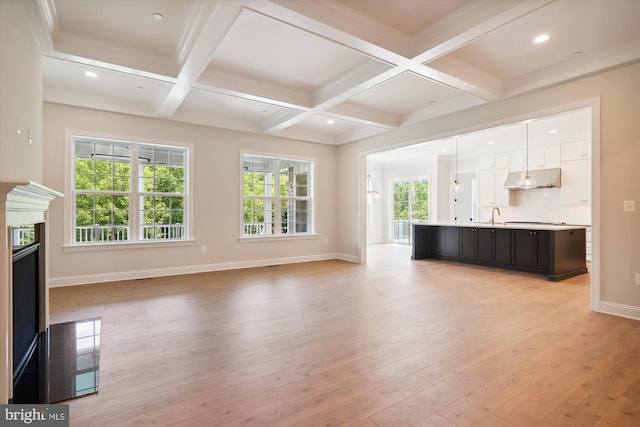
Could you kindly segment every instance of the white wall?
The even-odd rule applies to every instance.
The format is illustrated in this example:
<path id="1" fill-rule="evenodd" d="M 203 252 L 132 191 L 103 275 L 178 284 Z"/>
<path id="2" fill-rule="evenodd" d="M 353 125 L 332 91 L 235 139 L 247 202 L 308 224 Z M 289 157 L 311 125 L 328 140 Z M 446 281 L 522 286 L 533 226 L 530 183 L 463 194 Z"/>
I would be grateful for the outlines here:
<path id="1" fill-rule="evenodd" d="M 29 179 L 42 184 L 42 75 L 40 51 L 23 8 L 24 4 L 18 1 L 0 1 L 0 178 L 11 179 Z M 29 143 L 29 130 L 31 130 L 31 143 Z"/>
<path id="2" fill-rule="evenodd" d="M 165 141 L 176 141 L 194 144 L 195 241 L 191 245 L 144 248 L 126 248 L 104 251 L 91 250 L 73 251 L 64 248 L 64 215 L 64 200 L 55 200 L 51 206 L 50 264 L 51 284 L 55 286 L 243 267 L 330 258 L 335 258 L 337 210 L 335 203 L 337 185 L 336 172 L 336 148 L 332 146 L 276 138 L 187 124 L 45 103 L 44 112 L 45 146 L 44 179 L 46 185 L 64 193 L 65 129 L 81 130 Z M 247 243 L 239 241 L 240 208 L 240 150 L 248 150 L 316 159 L 316 227 L 317 237 L 273 242 L 255 242 Z M 207 246 L 207 253 L 201 253 L 201 246 Z"/>
<path id="3" fill-rule="evenodd" d="M 341 183 L 338 202 L 340 209 L 338 229 L 338 251 L 346 256 L 360 257 L 362 252 L 360 236 L 357 231 L 362 217 L 361 205 L 352 197 L 360 188 L 360 171 L 354 167 L 364 155 L 393 147 L 403 142 L 407 145 L 426 140 L 432 140 L 547 114 L 596 104 L 594 114 L 600 114 L 600 121 L 593 122 L 593 206 L 592 213 L 594 248 L 594 262 L 592 275 L 595 285 L 593 307 L 599 310 L 640 318 L 640 287 L 634 285 L 634 274 L 640 272 L 640 209 L 633 213 L 623 213 L 623 200 L 635 200 L 640 206 L 640 186 L 634 177 L 640 155 L 640 85 L 640 62 L 630 65 L 490 104 L 480 106 L 392 131 L 388 133 L 338 147 L 338 171 Z"/>

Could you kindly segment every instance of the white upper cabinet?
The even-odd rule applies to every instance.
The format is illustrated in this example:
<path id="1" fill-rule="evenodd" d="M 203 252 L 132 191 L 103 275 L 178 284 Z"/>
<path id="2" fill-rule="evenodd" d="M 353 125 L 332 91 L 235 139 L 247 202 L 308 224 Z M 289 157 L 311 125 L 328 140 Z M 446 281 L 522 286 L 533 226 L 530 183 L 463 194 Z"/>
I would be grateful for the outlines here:
<path id="1" fill-rule="evenodd" d="M 518 150 L 509 152 L 509 172 L 519 172 L 525 170 L 525 150 Z"/>
<path id="2" fill-rule="evenodd" d="M 576 142 L 566 143 L 561 145 L 561 160 L 564 161 L 575 160 L 579 160 L 591 157 L 591 141 L 580 141 Z"/>
<path id="3" fill-rule="evenodd" d="M 532 170 L 554 168 L 559 168 L 561 163 L 561 149 L 559 145 L 554 145 L 552 146 L 539 147 L 530 150 L 528 157 L 528 168 Z"/>
<path id="4" fill-rule="evenodd" d="M 497 169 L 508 168 L 509 162 L 509 153 L 505 152 L 503 153 L 499 153 L 479 156 L 479 169 L 482 170 Z"/>
<path id="5" fill-rule="evenodd" d="M 590 159 L 591 155 L 591 141 L 579 141 L 577 142 L 566 143 L 561 145 L 561 167 L 562 171 L 561 178 L 562 199 L 564 204 L 591 204 L 591 163 Z"/>
<path id="6" fill-rule="evenodd" d="M 528 154 L 523 150 L 517 150 L 509 153 L 509 172 L 517 172 L 524 171 L 526 168 L 525 161 L 528 156 L 528 169 L 532 170 L 554 168 L 560 167 L 561 159 L 561 149 L 559 145 L 555 145 L 551 146 L 539 147 L 529 149 Z"/>
<path id="7" fill-rule="evenodd" d="M 491 169 L 479 171 L 478 176 L 478 206 L 484 206 L 509 205 L 509 194 L 508 190 L 504 189 L 504 183 L 508 174 L 508 168 L 502 168 L 498 169 Z"/>
<path id="8" fill-rule="evenodd" d="M 586 158 L 581 160 L 574 160 L 562 162 L 561 183 L 562 199 L 563 203 L 572 205 L 579 204 L 591 204 L 591 162 Z"/>

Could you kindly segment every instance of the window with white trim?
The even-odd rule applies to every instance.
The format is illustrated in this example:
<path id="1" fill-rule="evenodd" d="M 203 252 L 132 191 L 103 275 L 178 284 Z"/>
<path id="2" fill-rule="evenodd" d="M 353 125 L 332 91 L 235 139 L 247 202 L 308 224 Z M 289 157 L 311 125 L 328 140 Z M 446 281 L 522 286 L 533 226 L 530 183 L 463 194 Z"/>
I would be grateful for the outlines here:
<path id="1" fill-rule="evenodd" d="M 73 244 L 96 244 L 125 242 L 185 240 L 188 236 L 187 212 L 188 160 L 189 150 L 185 147 L 161 145 L 79 136 L 73 136 L 73 175 L 72 182 L 73 212 L 71 216 L 73 221 Z"/>
<path id="2" fill-rule="evenodd" d="M 313 180 L 314 162 L 309 160 L 290 159 L 250 154 L 243 154 L 242 163 L 242 227 L 241 236 L 246 237 L 283 236 L 313 234 L 314 219 L 313 214 Z"/>

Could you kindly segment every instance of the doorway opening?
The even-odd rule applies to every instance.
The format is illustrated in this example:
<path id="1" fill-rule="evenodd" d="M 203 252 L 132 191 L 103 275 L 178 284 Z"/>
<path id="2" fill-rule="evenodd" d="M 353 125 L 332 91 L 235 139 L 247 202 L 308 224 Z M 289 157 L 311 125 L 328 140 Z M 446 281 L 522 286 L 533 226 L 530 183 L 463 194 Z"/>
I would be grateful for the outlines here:
<path id="1" fill-rule="evenodd" d="M 428 223 L 463 223 L 487 221 L 496 205 L 501 209 L 501 221 L 553 224 L 562 223 L 583 225 L 587 227 L 586 260 L 591 276 L 592 309 L 598 311 L 600 298 L 598 252 L 599 220 L 591 214 L 597 211 L 599 174 L 599 98 L 545 111 L 537 117 L 506 121 L 493 127 L 420 143 L 363 156 L 367 171 L 385 179 L 388 188 L 375 202 L 367 205 L 367 216 L 379 219 L 369 223 L 370 227 L 362 240 L 363 262 L 367 260 L 367 243 L 400 243 L 404 246 L 412 242 L 411 223 L 418 219 L 409 215 L 409 180 L 403 176 L 431 176 Z M 563 174 L 561 187 L 509 192 L 503 185 L 508 174 L 522 170 L 525 161 L 530 169 L 560 168 Z M 451 192 L 452 173 L 465 185 L 462 195 Z M 452 149 L 460 139 L 460 149 Z M 371 239 L 372 234 L 378 236 L 378 240 Z"/>
<path id="2" fill-rule="evenodd" d="M 411 223 L 415 221 L 429 221 L 429 181 L 425 178 L 419 179 L 404 179 L 393 181 L 393 203 L 391 241 L 394 243 L 406 244 L 408 245 L 412 243 L 412 238 Z"/>

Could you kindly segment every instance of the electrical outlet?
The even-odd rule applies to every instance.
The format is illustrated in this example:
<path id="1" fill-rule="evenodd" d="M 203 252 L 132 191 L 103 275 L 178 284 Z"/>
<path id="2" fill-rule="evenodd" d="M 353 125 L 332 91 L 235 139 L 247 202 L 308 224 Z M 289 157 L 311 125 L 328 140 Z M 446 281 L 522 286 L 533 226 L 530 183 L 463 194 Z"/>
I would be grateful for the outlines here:
<path id="1" fill-rule="evenodd" d="M 640 286 L 640 273 L 636 273 L 635 276 L 635 282 L 636 286 Z"/>
<path id="2" fill-rule="evenodd" d="M 203 246 L 205 245 L 201 246 L 201 253 L 206 253 L 207 251 L 207 246 Z"/>

